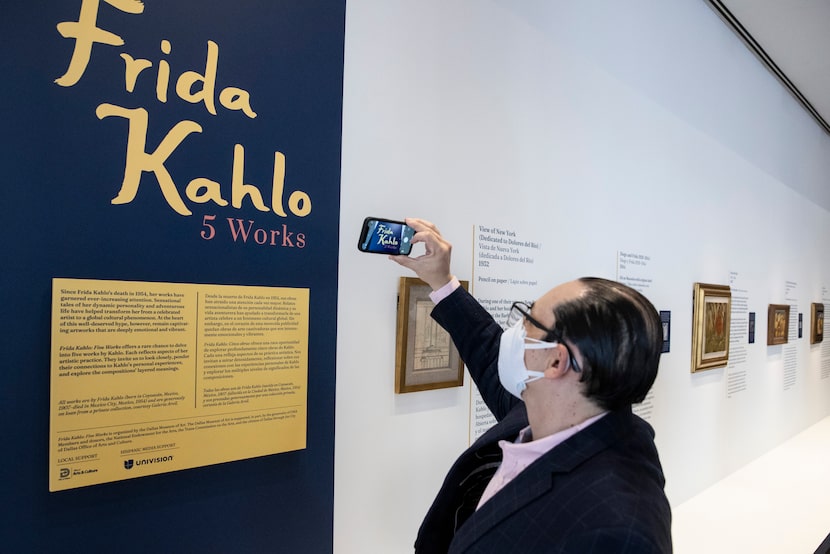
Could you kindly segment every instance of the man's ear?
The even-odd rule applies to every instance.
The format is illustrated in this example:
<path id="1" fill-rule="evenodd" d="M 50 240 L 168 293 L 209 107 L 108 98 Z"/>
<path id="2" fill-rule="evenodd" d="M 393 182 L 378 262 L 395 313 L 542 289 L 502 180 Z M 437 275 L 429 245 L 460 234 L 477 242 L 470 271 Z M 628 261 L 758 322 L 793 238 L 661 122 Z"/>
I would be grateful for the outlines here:
<path id="1" fill-rule="evenodd" d="M 571 361 L 566 347 L 561 344 L 557 344 L 557 346 L 546 351 L 549 355 L 544 373 L 546 378 L 558 378 L 568 374 L 571 368 Z"/>

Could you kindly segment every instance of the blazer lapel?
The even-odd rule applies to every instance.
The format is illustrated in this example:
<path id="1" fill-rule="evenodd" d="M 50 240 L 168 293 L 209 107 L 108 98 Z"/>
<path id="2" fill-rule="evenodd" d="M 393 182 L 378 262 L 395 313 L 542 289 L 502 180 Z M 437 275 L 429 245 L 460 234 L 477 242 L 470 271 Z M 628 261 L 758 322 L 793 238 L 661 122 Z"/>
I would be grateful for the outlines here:
<path id="1" fill-rule="evenodd" d="M 585 461 L 608 447 L 613 440 L 620 423 L 619 418 L 620 414 L 612 412 L 584 430 L 578 433 L 542 456 L 518 475 L 492 498 L 479 509 L 473 513 L 457 532 L 451 544 L 450 552 L 463 552 L 483 535 L 509 517 L 540 497 L 549 493 L 554 486 L 555 475 L 568 473 Z"/>

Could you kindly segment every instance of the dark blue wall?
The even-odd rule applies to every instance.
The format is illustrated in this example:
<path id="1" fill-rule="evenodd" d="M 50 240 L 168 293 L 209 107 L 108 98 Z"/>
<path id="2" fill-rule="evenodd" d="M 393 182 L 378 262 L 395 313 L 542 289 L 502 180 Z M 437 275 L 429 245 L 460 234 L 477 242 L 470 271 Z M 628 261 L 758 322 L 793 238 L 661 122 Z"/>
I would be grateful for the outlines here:
<path id="1" fill-rule="evenodd" d="M 128 14 L 101 0 L 96 24 L 123 37 L 124 46 L 93 45 L 90 62 L 77 84 L 63 87 L 54 82 L 66 72 L 76 41 L 58 33 L 57 23 L 78 21 L 82 0 L 4 3 L 0 27 L 3 46 L 0 55 L 2 134 L 0 197 L 2 248 L 0 291 L 3 312 L 0 381 L 3 448 L 1 551 L 10 552 L 324 552 L 332 550 L 336 306 L 344 20 L 345 0 L 146 1 L 142 14 Z M 52 277 L 252 285 L 310 288 L 308 448 L 300 451 L 49 494 L 48 489 L 49 377 L 51 281 Z M 286 156 L 285 199 L 293 190 L 306 192 L 313 210 L 305 217 L 260 212 L 246 200 L 241 208 L 183 200 L 193 215 L 179 215 L 165 201 L 154 173 L 143 173 L 135 199 L 126 204 L 112 205 L 124 176 L 128 120 L 95 116 L 100 103 L 148 110 L 147 151 L 153 150 L 176 122 L 195 121 L 204 129 L 187 137 L 164 163 L 183 198 L 188 181 L 201 176 L 220 182 L 224 197 L 229 199 L 234 144 L 245 148 L 245 182 L 257 185 L 270 205 L 274 152 Z M 217 92 L 231 85 L 249 91 L 256 119 L 217 106 L 217 116 L 176 96 L 175 80 L 183 70 L 203 72 L 209 39 L 219 45 Z M 256 226 L 304 234 L 305 244 L 260 245 L 232 240 L 226 219 L 254 220 Z M 132 92 L 125 90 L 123 53 L 153 61 Z M 156 71 L 162 58 L 170 64 L 171 78 L 167 102 L 156 99 Z M 208 241 L 202 237 L 204 216 L 215 216 L 216 236 Z M 162 38 L 172 43 L 169 56 L 160 50 Z"/>

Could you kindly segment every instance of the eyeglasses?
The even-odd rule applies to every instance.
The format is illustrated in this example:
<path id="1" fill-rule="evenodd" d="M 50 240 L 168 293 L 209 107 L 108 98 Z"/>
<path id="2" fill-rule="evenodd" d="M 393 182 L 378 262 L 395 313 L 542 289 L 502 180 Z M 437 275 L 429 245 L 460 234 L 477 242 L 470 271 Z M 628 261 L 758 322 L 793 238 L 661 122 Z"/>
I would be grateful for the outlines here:
<path id="1" fill-rule="evenodd" d="M 514 326 L 520 321 L 524 320 L 529 322 L 534 326 L 541 330 L 546 332 L 545 342 L 555 342 L 564 346 L 568 352 L 571 366 L 575 372 L 579 373 L 582 371 L 573 353 L 558 331 L 546 327 L 529 314 L 533 306 L 523 302 L 514 302 L 508 314 L 507 323 L 507 328 Z"/>

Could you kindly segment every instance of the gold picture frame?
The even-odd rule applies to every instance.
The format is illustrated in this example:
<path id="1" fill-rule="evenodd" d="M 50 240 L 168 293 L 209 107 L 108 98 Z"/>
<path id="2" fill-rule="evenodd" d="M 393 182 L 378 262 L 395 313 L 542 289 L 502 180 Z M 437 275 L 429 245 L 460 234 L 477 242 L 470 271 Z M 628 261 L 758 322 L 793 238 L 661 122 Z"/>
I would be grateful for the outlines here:
<path id="1" fill-rule="evenodd" d="M 812 303 L 811 314 L 810 344 L 815 344 L 823 342 L 824 315 L 824 309 L 825 307 L 823 303 Z"/>
<path id="2" fill-rule="evenodd" d="M 395 388 L 397 394 L 420 391 L 463 386 L 464 364 L 448 333 L 429 316 L 435 303 L 428 297 L 432 289 L 420 279 L 412 277 L 401 277 L 399 291 L 397 321 Z M 468 291 L 468 281 L 461 281 L 461 286 Z"/>
<path id="3" fill-rule="evenodd" d="M 729 358 L 731 307 L 731 290 L 729 286 L 712 284 L 695 283 L 693 293 L 693 311 L 692 354 L 691 373 L 726 366 Z"/>
<path id="4" fill-rule="evenodd" d="M 788 343 L 790 311 L 790 305 L 782 304 L 771 304 L 768 306 L 767 335 L 767 345 L 779 345 Z"/>

